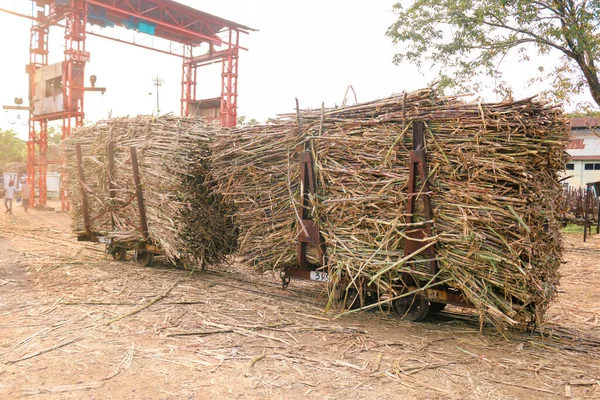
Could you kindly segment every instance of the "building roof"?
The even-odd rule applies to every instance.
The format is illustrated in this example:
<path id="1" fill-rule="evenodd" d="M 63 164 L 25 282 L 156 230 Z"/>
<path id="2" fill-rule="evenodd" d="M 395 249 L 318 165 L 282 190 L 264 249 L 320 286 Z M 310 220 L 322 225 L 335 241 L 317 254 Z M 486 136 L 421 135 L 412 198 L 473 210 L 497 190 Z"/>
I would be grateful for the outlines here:
<path id="1" fill-rule="evenodd" d="M 572 139 L 568 145 L 567 146 L 567 150 L 581 149 L 585 149 L 584 139 Z"/>
<path id="2" fill-rule="evenodd" d="M 218 34 L 225 28 L 240 31 L 254 31 L 254 29 L 244 25 L 206 13 L 171 0 L 132 0 L 117 2 L 113 0 L 88 0 L 89 11 L 88 22 L 101 26 L 121 26 L 180 43 L 188 44 L 199 44 L 203 42 L 218 44 L 223 43 Z"/>
<path id="3" fill-rule="evenodd" d="M 574 117 L 570 119 L 571 123 L 571 130 L 578 129 L 576 130 L 594 128 L 600 127 L 600 117 Z"/>
<path id="4" fill-rule="evenodd" d="M 600 137 L 592 136 L 593 137 L 577 138 L 572 139 L 567 148 L 567 153 L 571 156 L 573 160 L 600 160 Z"/>

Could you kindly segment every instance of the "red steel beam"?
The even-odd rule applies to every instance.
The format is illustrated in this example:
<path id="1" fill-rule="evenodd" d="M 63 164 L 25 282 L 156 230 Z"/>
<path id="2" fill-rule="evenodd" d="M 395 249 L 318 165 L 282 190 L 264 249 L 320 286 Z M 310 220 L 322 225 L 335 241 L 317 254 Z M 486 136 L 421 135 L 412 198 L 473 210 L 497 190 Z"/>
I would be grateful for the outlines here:
<path id="1" fill-rule="evenodd" d="M 169 51 L 159 49 L 135 43 L 125 40 L 115 38 L 95 33 L 90 31 L 86 31 L 87 34 L 93 36 L 114 41 L 120 43 L 130 45 L 141 48 L 165 54 L 182 58 L 182 55 L 180 54 Z"/>
<path id="2" fill-rule="evenodd" d="M 163 50 L 139 44 L 129 41 L 108 36 L 96 33 L 89 30 L 85 30 L 87 35 L 93 36 L 109 40 L 124 44 L 130 45 L 149 50 L 157 52 L 182 58 L 182 55 L 174 52 Z M 33 21 L 40 22 L 38 19 L 29 15 L 23 14 L 0 8 L 0 12 L 4 12 L 12 15 L 28 19 Z M 65 28 L 65 24 L 56 23 L 52 23 L 51 25 L 60 27 Z"/>
<path id="3" fill-rule="evenodd" d="M 12 15 L 29 19 L 35 20 L 35 18 L 29 15 L 23 14 L 5 9 L 1 8 L 0 7 L 0 12 L 4 12 Z"/>
<path id="4" fill-rule="evenodd" d="M 152 0 L 152 3 L 162 5 L 160 6 L 174 10 L 183 14 L 195 14 L 194 19 L 197 19 L 196 15 L 202 14 L 202 20 L 206 22 L 215 24 L 216 25 L 222 25 L 230 29 L 237 30 L 247 34 L 249 30 L 255 30 L 251 28 L 207 13 L 203 12 L 197 12 L 199 11 L 179 3 L 175 3 L 171 1 L 163 0 Z"/>
<path id="5" fill-rule="evenodd" d="M 102 7 L 113 12 L 122 17 L 136 17 L 155 24 L 166 32 L 177 36 L 181 36 L 185 38 L 200 40 L 200 42 L 206 42 L 221 45 L 227 45 L 229 44 L 216 36 L 210 36 L 188 29 L 181 27 L 186 24 L 182 22 L 181 26 L 168 22 L 162 19 L 157 19 L 151 16 L 145 14 L 141 14 L 141 10 L 129 11 L 119 7 L 114 0 L 110 1 L 111 5 L 98 0 L 85 0 L 86 3 Z M 154 36 L 161 37 L 160 33 L 156 32 Z M 174 39 L 166 35 L 164 38 L 172 40 Z M 235 45 L 241 49 L 246 50 L 248 49 L 244 48 Z M 165 9 L 162 7 L 161 11 Z"/>

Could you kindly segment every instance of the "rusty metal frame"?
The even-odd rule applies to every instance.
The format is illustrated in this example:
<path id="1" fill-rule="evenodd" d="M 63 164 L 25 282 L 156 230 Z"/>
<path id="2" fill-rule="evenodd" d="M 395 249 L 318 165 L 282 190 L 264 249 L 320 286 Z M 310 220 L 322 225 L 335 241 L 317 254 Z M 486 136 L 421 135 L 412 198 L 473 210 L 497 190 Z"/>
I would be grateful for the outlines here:
<path id="1" fill-rule="evenodd" d="M 130 147 L 131 161 L 138 205 L 138 209 L 139 213 L 141 226 L 140 227 L 145 241 L 148 242 L 149 240 L 149 234 L 146 216 L 146 212 L 141 181 L 141 175 L 139 170 L 139 166 L 137 156 L 137 152 L 135 146 Z"/>
<path id="2" fill-rule="evenodd" d="M 307 254 L 307 250 L 309 244 L 318 246 L 318 256 L 321 266 L 325 265 L 325 258 L 326 250 L 323 237 L 320 233 L 318 221 L 313 220 L 308 211 L 310 204 L 310 195 L 316 194 L 316 187 L 314 173 L 314 166 L 311 152 L 308 150 L 303 153 L 301 161 L 301 183 L 302 181 L 301 192 L 300 229 L 298 238 L 297 255 L 298 265 L 304 269 L 313 269 L 314 266 L 308 261 Z"/>
<path id="3" fill-rule="evenodd" d="M 311 272 L 321 270 L 326 264 L 326 247 L 324 239 L 320 233 L 318 221 L 313 219 L 308 211 L 310 207 L 309 201 L 311 195 L 316 193 L 316 186 L 314 174 L 314 165 L 311 151 L 308 149 L 302 153 L 300 165 L 301 171 L 301 197 L 300 218 L 298 222 L 299 228 L 297 243 L 297 265 L 293 266 L 288 266 L 283 269 L 281 277 L 286 287 L 290 278 L 294 278 L 307 280 L 311 280 Z M 317 246 L 318 254 L 319 264 L 310 263 L 307 253 L 309 246 Z"/>
<path id="4" fill-rule="evenodd" d="M 169 50 L 161 49 L 92 32 L 87 28 L 88 18 L 93 16 L 93 9 L 107 11 L 108 21 L 115 26 L 127 27 L 129 21 L 152 23 L 155 27 L 154 36 L 192 48 L 206 42 L 212 46 L 226 46 L 225 55 L 216 58 L 214 62 L 222 62 L 221 85 L 221 122 L 223 126 L 232 127 L 236 125 L 237 117 L 238 73 L 238 51 L 248 49 L 239 45 L 239 34 L 247 34 L 254 29 L 195 9 L 170 0 L 73 0 L 66 2 L 54 2 L 46 0 L 32 0 L 32 13 L 37 10 L 37 16 L 24 14 L 0 8 L 1 12 L 35 21 L 30 30 L 29 63 L 27 68 L 29 76 L 29 103 L 27 175 L 33 194 L 30 200 L 31 208 L 37 203 L 46 204 L 47 198 L 46 178 L 49 163 L 64 164 L 64 160 L 46 160 L 48 121 L 62 120 L 62 140 L 71 135 L 72 128 L 84 125 L 84 92 L 101 88 L 84 88 L 83 81 L 86 63 L 90 60 L 86 48 L 87 34 L 184 58 L 184 77 L 181 90 L 181 113 L 186 116 L 190 113 L 190 102 L 196 98 L 196 67 L 203 64 L 190 64 L 191 52 L 181 55 Z M 32 101 L 35 88 L 35 70 L 48 65 L 48 36 L 50 26 L 63 27 L 65 40 L 63 86 L 64 110 L 35 116 Z M 64 177 L 60 190 L 62 211 L 71 210 Z M 38 147 L 39 157 L 35 156 Z M 36 188 L 39 193 L 36 201 Z M 39 176 L 36 181 L 36 169 Z"/>
<path id="5" fill-rule="evenodd" d="M 112 215 L 113 211 L 117 208 L 123 208 L 128 206 L 132 203 L 134 199 L 137 199 L 140 219 L 140 229 L 144 238 L 144 242 L 138 244 L 134 247 L 128 246 L 118 242 L 107 245 L 107 249 L 117 247 L 122 247 L 131 250 L 136 249 L 145 251 L 156 254 L 162 254 L 163 252 L 161 248 L 151 243 L 149 236 L 143 192 L 136 148 L 132 146 L 130 149 L 131 159 L 135 188 L 135 195 L 131 197 L 123 204 L 118 207 L 114 206 L 117 190 L 114 183 L 115 172 L 116 168 L 115 161 L 115 142 L 111 139 L 107 145 L 109 199 L 112 206 L 108 209 L 91 218 L 89 212 L 89 205 L 84 173 L 81 146 L 77 143 L 76 148 L 77 165 L 82 196 L 82 203 L 85 232 L 78 232 L 77 241 L 84 241 L 99 242 L 99 239 L 102 235 L 96 232 L 92 231 L 92 222 L 109 212 L 111 213 L 111 223 L 114 230 L 115 226 L 114 219 Z"/>
<path id="6" fill-rule="evenodd" d="M 296 265 L 290 266 L 286 266 L 281 272 L 281 276 L 284 288 L 288 286 L 291 278 L 311 280 L 311 273 L 317 271 L 322 270 L 326 265 L 326 247 L 324 239 L 320 233 L 318 221 L 314 220 L 308 211 L 310 208 L 310 196 L 316 194 L 317 188 L 315 179 L 314 162 L 312 155 L 312 140 L 304 143 L 304 150 L 301 155 L 300 160 L 300 167 L 301 191 L 300 195 L 301 201 L 298 219 L 297 260 Z M 307 253 L 309 246 L 317 246 L 318 252 L 318 260 L 320 265 L 311 263 L 308 259 Z M 302 129 L 298 99 L 296 99 L 296 112 L 298 135 L 302 137 Z"/>
<path id="7" fill-rule="evenodd" d="M 326 247 L 324 239 L 320 232 L 318 221 L 312 219 L 309 212 L 310 206 L 309 200 L 311 195 L 316 193 L 316 185 L 311 143 L 307 141 L 300 162 L 301 174 L 301 209 L 299 217 L 299 228 L 297 246 L 297 265 L 285 267 L 281 272 L 283 286 L 287 287 L 291 278 L 311 280 L 311 272 L 319 270 L 326 265 Z M 425 142 L 425 123 L 421 121 L 413 121 L 412 133 L 413 137 L 412 149 L 409 154 L 410 162 L 408 185 L 408 197 L 405 221 L 409 227 L 415 225 L 417 199 L 422 201 L 425 221 L 420 227 L 407 230 L 408 238 L 405 243 L 404 256 L 409 255 L 422 248 L 428 243 L 422 240 L 432 235 L 433 214 L 428 182 L 427 152 Z M 449 304 L 464 307 L 474 307 L 471 303 L 467 302 L 461 292 L 443 285 L 435 288 L 422 289 L 417 286 L 415 280 L 406 272 L 402 277 L 403 286 L 405 291 L 420 292 L 423 298 L 431 302 Z M 438 265 L 434 245 L 424 250 L 419 254 L 429 257 L 431 275 L 435 275 L 438 271 Z M 318 246 L 320 265 L 312 264 L 307 257 L 307 250 L 309 245 Z M 364 292 L 376 292 L 377 288 L 363 281 Z M 299 132 L 301 132 L 299 108 L 297 103 L 297 115 Z M 349 282 L 343 278 L 337 285 L 341 287 Z"/>
<path id="8" fill-rule="evenodd" d="M 409 256 L 427 245 L 425 239 L 432 236 L 433 216 L 428 178 L 427 156 L 424 121 L 412 121 L 412 149 L 410 153 L 410 160 L 408 186 L 408 196 L 405 220 L 407 226 L 414 226 L 416 217 L 416 201 L 421 199 L 423 207 L 423 217 L 422 226 L 407 229 L 404 251 L 404 257 Z M 420 289 L 410 273 L 402 273 L 402 279 L 406 291 L 421 291 L 423 298 L 431 302 L 449 304 L 465 307 L 473 307 L 460 292 L 445 285 L 436 288 Z M 439 271 L 436 257 L 435 246 L 431 246 L 418 253 L 429 258 L 430 272 L 434 277 Z"/>
<path id="9" fill-rule="evenodd" d="M 410 161 L 408 187 L 408 196 L 405 221 L 409 226 L 415 223 L 415 219 L 416 203 L 417 199 L 421 199 L 423 203 L 424 216 L 425 220 L 423 227 L 410 229 L 406 231 L 407 238 L 405 242 L 404 255 L 408 256 L 422 248 L 427 244 L 423 239 L 430 237 L 432 233 L 431 224 L 433 217 L 431 206 L 431 200 L 429 192 L 427 163 L 426 161 L 427 155 L 425 143 L 425 125 L 423 121 L 413 121 L 412 130 L 413 141 L 410 153 Z M 430 265 L 430 271 L 434 276 L 438 270 L 434 246 L 431 246 L 420 253 L 431 258 Z M 420 180 L 420 187 L 417 187 L 417 173 Z"/>
<path id="10" fill-rule="evenodd" d="M 95 236 L 91 230 L 91 224 L 89 212 L 89 206 L 88 202 L 86 185 L 85 180 L 85 176 L 83 168 L 83 162 L 81 149 L 81 145 L 77 143 L 76 148 L 76 155 L 78 171 L 78 175 L 80 186 L 81 193 L 82 197 L 82 203 L 83 215 L 84 223 L 85 235 L 91 239 Z"/>
<path id="11" fill-rule="evenodd" d="M 115 173 L 115 158 L 114 160 L 115 144 L 111 138 L 107 145 L 108 171 L 109 200 L 110 201 L 111 223 L 113 231 L 115 227 L 114 215 L 113 211 L 115 203 L 115 194 L 116 190 L 114 185 Z"/>
<path id="12" fill-rule="evenodd" d="M 445 287 L 440 289 L 432 288 L 421 290 L 423 298 L 431 302 L 449 304 L 461 307 L 475 307 L 470 302 L 466 301 L 463 295 L 459 291 L 450 289 Z M 416 292 L 420 290 L 417 286 L 407 286 L 406 289 L 407 292 L 415 291 Z"/>

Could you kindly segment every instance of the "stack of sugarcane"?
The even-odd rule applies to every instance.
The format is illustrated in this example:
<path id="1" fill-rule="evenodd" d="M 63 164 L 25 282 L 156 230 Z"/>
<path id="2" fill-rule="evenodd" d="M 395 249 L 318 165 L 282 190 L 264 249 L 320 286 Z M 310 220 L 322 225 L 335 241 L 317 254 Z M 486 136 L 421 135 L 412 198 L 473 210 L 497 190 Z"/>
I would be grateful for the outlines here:
<path id="1" fill-rule="evenodd" d="M 225 203 L 214 196 L 205 180 L 208 170 L 209 144 L 218 128 L 206 124 L 200 120 L 191 118 L 138 116 L 134 118 L 119 118 L 80 129 L 65 143 L 66 165 L 69 181 L 75 231 L 84 231 L 82 196 L 84 190 L 88 199 L 91 222 L 91 231 L 114 238 L 118 242 L 133 248 L 142 241 L 158 246 L 171 262 L 191 266 L 207 263 L 218 263 L 236 248 L 237 232 L 227 214 L 232 214 Z M 131 152 L 132 146 L 136 151 L 148 232 L 143 232 L 136 194 Z M 83 165 L 83 183 L 79 178 L 76 148 L 79 144 L 81 149 Z M 109 141 L 114 149 L 114 168 L 109 167 Z"/>
<path id="2" fill-rule="evenodd" d="M 237 226 L 244 226 L 240 232 L 239 245 L 245 260 L 263 268 L 274 268 L 293 263 L 296 254 L 293 245 L 296 233 L 294 214 L 293 196 L 299 192 L 299 154 L 296 148 L 299 137 L 297 126 L 289 123 L 274 123 L 270 125 L 220 131 L 212 145 L 213 157 L 213 174 L 216 179 L 216 192 L 222 194 L 223 198 L 234 203 L 236 207 L 235 222 Z"/>
<path id="3" fill-rule="evenodd" d="M 530 99 L 496 104 L 466 103 L 456 98 L 440 98 L 434 89 L 424 90 L 358 105 L 333 109 L 300 111 L 299 115 L 285 115 L 276 123 L 220 133 L 213 145 L 213 173 L 224 196 L 238 205 L 237 218 L 241 233 L 241 253 L 264 267 L 280 268 L 295 262 L 295 244 L 299 229 L 299 153 L 307 149 L 313 153 L 318 191 L 311 199 L 310 212 L 318 222 L 327 247 L 327 265 L 334 281 L 372 283 L 392 299 L 400 294 L 402 277 L 408 274 L 421 286 L 442 283 L 461 292 L 476 309 L 499 325 L 525 323 L 542 317 L 557 284 L 562 249 L 558 221 L 560 189 L 556 173 L 564 168 L 568 135 L 566 122 L 559 109 Z M 424 221 L 420 197 L 416 198 L 417 209 L 412 220 L 406 211 L 413 120 L 425 122 L 429 192 L 431 196 L 433 221 Z M 405 256 L 406 232 L 420 225 L 431 225 L 431 234 L 422 240 L 425 246 L 434 248 L 440 272 L 432 276 L 427 255 L 421 250 Z"/>

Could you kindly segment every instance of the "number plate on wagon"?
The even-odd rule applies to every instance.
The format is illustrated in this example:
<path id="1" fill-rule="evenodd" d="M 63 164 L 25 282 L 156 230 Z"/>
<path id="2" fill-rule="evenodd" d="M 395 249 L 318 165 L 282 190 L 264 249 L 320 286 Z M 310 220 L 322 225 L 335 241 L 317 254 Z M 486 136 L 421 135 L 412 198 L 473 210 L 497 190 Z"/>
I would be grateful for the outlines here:
<path id="1" fill-rule="evenodd" d="M 111 244 L 111 238 L 109 237 L 98 236 L 97 239 L 99 243 L 110 244 Z"/>
<path id="2" fill-rule="evenodd" d="M 310 274 L 310 279 L 316 281 L 325 282 L 329 282 L 329 274 L 325 272 L 317 271 L 311 271 Z"/>

